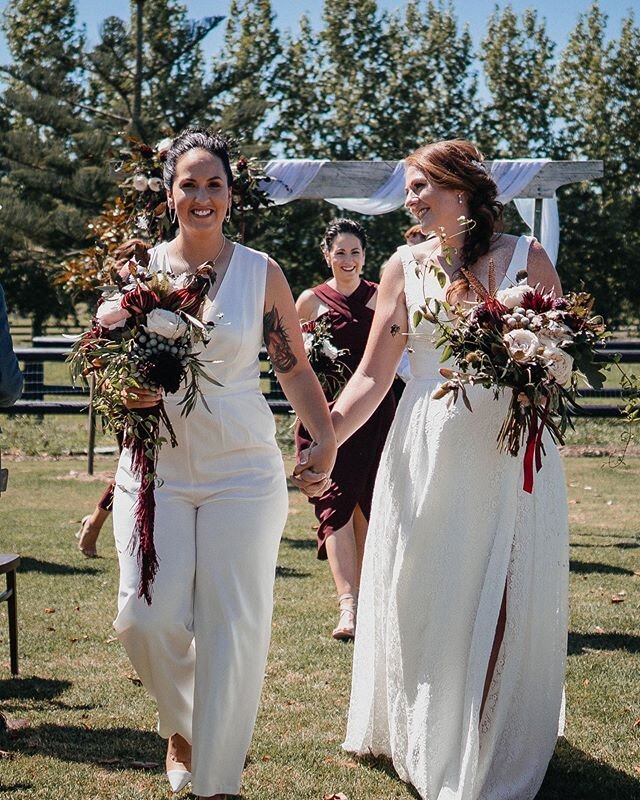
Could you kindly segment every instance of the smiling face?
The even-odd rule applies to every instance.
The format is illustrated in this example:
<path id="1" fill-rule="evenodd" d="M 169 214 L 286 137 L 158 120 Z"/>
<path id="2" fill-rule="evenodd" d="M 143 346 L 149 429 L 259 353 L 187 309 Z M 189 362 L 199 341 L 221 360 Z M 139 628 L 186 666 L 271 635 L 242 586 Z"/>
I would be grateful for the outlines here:
<path id="1" fill-rule="evenodd" d="M 462 215 L 467 216 L 467 202 L 463 190 L 444 188 L 430 182 L 426 174 L 413 165 L 406 168 L 405 183 L 406 194 L 405 206 L 417 219 L 424 233 L 431 231 L 438 232 L 441 227 L 450 230 L 458 227 L 457 219 Z"/>
<path id="2" fill-rule="evenodd" d="M 354 280 L 359 279 L 365 262 L 365 253 L 358 237 L 350 233 L 339 233 L 333 241 L 329 250 L 325 252 L 325 258 L 337 281 Z"/>
<path id="3" fill-rule="evenodd" d="M 175 175 L 169 197 L 170 206 L 175 208 L 181 232 L 190 231 L 194 233 L 210 232 L 221 229 L 226 214 L 231 202 L 231 192 L 222 161 L 219 157 L 199 148 L 193 148 L 180 157 L 176 164 Z"/>

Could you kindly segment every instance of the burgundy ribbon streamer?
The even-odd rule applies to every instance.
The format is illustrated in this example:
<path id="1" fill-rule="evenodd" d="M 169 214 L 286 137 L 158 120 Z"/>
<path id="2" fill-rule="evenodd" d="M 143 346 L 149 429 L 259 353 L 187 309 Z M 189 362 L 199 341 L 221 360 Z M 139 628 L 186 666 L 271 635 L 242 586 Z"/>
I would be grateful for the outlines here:
<path id="1" fill-rule="evenodd" d="M 534 462 L 536 472 L 540 471 L 542 464 L 542 438 L 549 412 L 550 406 L 550 397 L 547 396 L 542 414 L 540 414 L 540 419 L 538 419 L 538 411 L 534 407 L 532 411 L 532 417 L 529 429 L 524 460 L 524 475 L 523 490 L 531 494 L 533 490 L 534 470 Z"/>
<path id="2" fill-rule="evenodd" d="M 538 430 L 538 414 L 537 410 L 534 406 L 532 409 L 532 416 L 529 429 L 524 459 L 524 475 L 523 490 L 528 493 L 532 493 L 533 489 L 534 463 L 536 451 L 536 446 Z"/>
<path id="3" fill-rule="evenodd" d="M 144 430 L 144 439 L 130 432 L 127 443 L 131 453 L 132 472 L 140 483 L 135 511 L 135 523 L 131 546 L 136 552 L 140 575 L 138 587 L 138 597 L 144 597 L 147 604 L 151 605 L 152 588 L 159 566 L 154 540 L 155 506 L 155 473 L 158 449 L 157 440 L 159 435 L 160 419 L 165 423 L 170 436 L 171 445 L 175 447 L 177 443 L 171 424 L 162 403 L 149 409 L 138 410 L 139 414 L 152 423 L 153 431 Z M 153 445 L 148 445 L 149 439 L 153 441 Z"/>

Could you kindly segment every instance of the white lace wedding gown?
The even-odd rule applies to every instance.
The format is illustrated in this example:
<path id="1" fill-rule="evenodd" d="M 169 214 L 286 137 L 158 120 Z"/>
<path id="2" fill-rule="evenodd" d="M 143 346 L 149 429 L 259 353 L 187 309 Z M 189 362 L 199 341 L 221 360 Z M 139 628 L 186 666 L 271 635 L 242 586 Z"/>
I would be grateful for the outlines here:
<path id="1" fill-rule="evenodd" d="M 413 379 L 408 383 L 389 434 L 377 477 L 360 589 L 352 689 L 345 749 L 357 753 L 390 756 L 400 777 L 414 786 L 424 800 L 531 800 L 538 791 L 555 746 L 562 703 L 567 633 L 568 534 L 564 475 L 557 450 L 547 435 L 542 470 L 535 475 L 533 495 L 523 492 L 522 452 L 517 458 L 497 452 L 496 439 L 507 405 L 507 398 L 495 400 L 492 391 L 473 386 L 469 392 L 472 414 L 460 400 L 429 398 L 439 382 L 440 352 L 433 349 L 433 327 L 422 320 L 417 331 L 411 327 L 413 312 L 428 297 L 443 296 L 434 276 L 417 277 L 409 248 L 401 248 L 410 330 L 408 342 Z M 506 581 L 507 591 L 507 625 L 483 715 L 479 720 L 483 689 Z M 512 283 L 518 270 L 525 268 L 530 239 L 520 237 L 504 283 Z"/>

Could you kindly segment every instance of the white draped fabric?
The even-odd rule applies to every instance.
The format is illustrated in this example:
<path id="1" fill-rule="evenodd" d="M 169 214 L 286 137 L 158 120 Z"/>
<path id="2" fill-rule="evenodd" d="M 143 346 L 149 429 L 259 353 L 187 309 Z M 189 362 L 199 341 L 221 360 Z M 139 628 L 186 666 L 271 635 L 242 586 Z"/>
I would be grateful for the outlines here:
<path id="1" fill-rule="evenodd" d="M 334 204 L 343 209 L 357 213 L 375 215 L 387 213 L 400 207 L 404 202 L 404 178 L 405 170 L 403 161 L 399 161 L 390 177 L 378 189 L 370 198 L 346 198 L 342 197 L 326 198 L 327 202 Z"/>
<path id="2" fill-rule="evenodd" d="M 525 159 L 509 160 L 493 160 L 489 173 L 498 187 L 498 200 L 504 204 L 513 200 L 520 216 L 533 233 L 535 199 L 518 199 L 518 196 L 550 159 Z M 559 217 L 557 199 L 555 195 L 551 198 L 544 198 L 542 204 L 541 242 L 552 262 L 556 263 L 559 244 Z"/>
<path id="3" fill-rule="evenodd" d="M 525 159 L 492 161 L 490 173 L 498 188 L 498 198 L 503 204 L 513 200 L 522 219 L 533 232 L 534 199 L 518 199 L 518 195 L 550 160 L 546 159 Z M 273 181 L 261 183 L 261 187 L 276 204 L 283 204 L 300 198 L 326 161 L 305 159 L 281 159 L 269 161 L 266 165 L 265 172 Z M 367 215 L 377 215 L 387 213 L 401 207 L 404 201 L 404 161 L 399 161 L 389 178 L 368 198 L 331 197 L 327 201 L 345 210 Z M 543 198 L 541 242 L 553 263 L 556 261 L 559 243 L 559 219 L 557 198 Z"/>
<path id="4" fill-rule="evenodd" d="M 265 167 L 265 173 L 272 181 L 261 183 L 260 188 L 268 194 L 275 204 L 285 204 L 301 197 L 307 187 L 316 176 L 326 160 L 296 159 L 270 160 Z"/>

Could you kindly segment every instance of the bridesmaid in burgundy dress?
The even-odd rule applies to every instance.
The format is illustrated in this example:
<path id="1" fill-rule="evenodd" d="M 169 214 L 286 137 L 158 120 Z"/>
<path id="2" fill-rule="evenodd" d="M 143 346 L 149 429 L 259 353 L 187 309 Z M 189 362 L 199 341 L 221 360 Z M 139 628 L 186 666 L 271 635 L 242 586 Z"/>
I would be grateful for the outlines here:
<path id="1" fill-rule="evenodd" d="M 384 443 L 395 412 L 393 393 L 389 392 L 369 421 L 339 449 L 329 488 L 322 496 L 311 499 L 318 522 L 318 559 L 328 559 L 339 598 L 340 616 L 332 635 L 337 639 L 350 639 L 354 637 L 360 573 L 375 478 Z M 327 319 L 332 343 L 339 350 L 345 350 L 333 364 L 334 383 L 345 383 L 362 358 L 372 321 L 377 295 L 377 284 L 362 279 L 361 274 L 365 261 L 366 233 L 356 221 L 338 218 L 329 225 L 323 237 L 322 250 L 333 275 L 327 282 L 303 292 L 295 305 L 302 322 L 321 319 Z M 298 453 L 312 443 L 307 431 L 298 423 L 296 430 L 296 446 Z M 335 399 L 327 389 L 328 401 Z"/>

